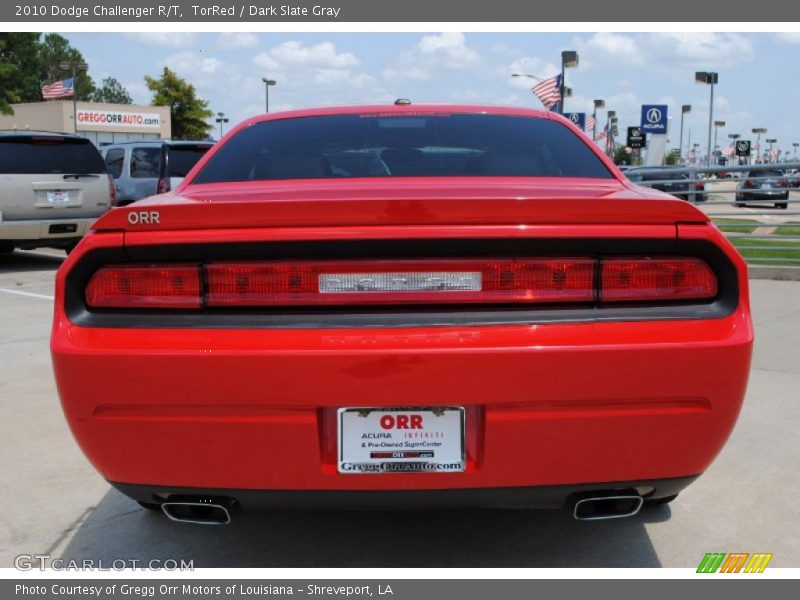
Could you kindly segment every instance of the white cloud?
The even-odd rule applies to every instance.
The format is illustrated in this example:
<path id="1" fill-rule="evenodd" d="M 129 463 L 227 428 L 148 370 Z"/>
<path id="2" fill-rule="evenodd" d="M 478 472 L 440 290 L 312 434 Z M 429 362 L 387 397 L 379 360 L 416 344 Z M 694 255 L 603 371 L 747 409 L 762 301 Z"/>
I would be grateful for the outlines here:
<path id="1" fill-rule="evenodd" d="M 589 68 L 595 65 L 612 66 L 616 68 L 623 68 L 640 67 L 645 65 L 645 59 L 635 39 L 631 36 L 600 31 L 587 40 L 580 38 L 575 38 L 581 64 L 584 69 Z"/>
<path id="2" fill-rule="evenodd" d="M 249 49 L 258 47 L 259 41 L 257 34 L 244 32 L 227 32 L 219 34 L 218 42 L 218 46 L 223 49 L 228 50 Z"/>
<path id="3" fill-rule="evenodd" d="M 291 69 L 300 66 L 308 66 L 322 68 L 344 69 L 360 67 L 360 61 L 354 54 L 345 52 L 341 53 L 337 52 L 333 43 L 326 41 L 309 46 L 300 41 L 286 41 L 266 52 L 260 53 L 253 58 L 253 63 L 256 67 L 272 71 L 279 71 Z"/>
<path id="4" fill-rule="evenodd" d="M 187 50 L 171 55 L 165 59 L 165 63 L 171 69 L 179 73 L 183 76 L 193 75 L 197 73 L 208 75 L 219 72 L 220 68 L 223 64 L 219 59 L 206 55 L 202 52 Z"/>
<path id="5" fill-rule="evenodd" d="M 742 62 L 751 61 L 756 53 L 751 39 L 737 33 L 705 33 L 685 32 L 683 33 L 652 33 L 642 38 L 640 44 L 647 63 L 655 62 L 665 66 L 670 70 L 701 69 L 715 69 L 735 66 Z"/>
<path id="6" fill-rule="evenodd" d="M 776 34 L 776 38 L 778 42 L 788 44 L 800 44 L 800 32 L 782 32 Z"/>
<path id="7" fill-rule="evenodd" d="M 383 70 L 383 74 L 386 79 L 393 80 L 408 79 L 418 81 L 426 81 L 432 79 L 436 73 L 444 71 L 455 71 L 476 68 L 481 64 L 482 60 L 479 53 L 467 46 L 464 34 L 457 32 L 446 32 L 436 35 L 425 35 L 412 50 L 401 52 L 389 67 Z"/>
<path id="8" fill-rule="evenodd" d="M 198 34 L 186 32 L 140 32 L 138 33 L 128 33 L 124 34 L 126 38 L 147 45 L 166 47 L 179 48 L 190 47 L 196 45 Z"/>

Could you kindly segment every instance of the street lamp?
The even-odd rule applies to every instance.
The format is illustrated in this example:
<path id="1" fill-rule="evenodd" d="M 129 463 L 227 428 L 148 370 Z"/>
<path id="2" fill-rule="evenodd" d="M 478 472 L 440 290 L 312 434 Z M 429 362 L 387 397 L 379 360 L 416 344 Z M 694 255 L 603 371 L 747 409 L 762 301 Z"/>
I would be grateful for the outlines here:
<path id="1" fill-rule="evenodd" d="M 737 140 L 742 136 L 739 134 L 734 134 L 728 134 L 728 138 L 731 139 L 731 143 L 733 148 L 733 152 L 731 155 L 731 161 L 734 161 L 735 156 L 735 161 L 738 165 L 740 162 L 740 157 L 736 153 L 736 148 Z"/>
<path id="2" fill-rule="evenodd" d="M 611 156 L 611 152 L 613 148 L 613 136 L 611 127 L 612 121 L 616 122 L 616 111 L 612 110 L 607 110 L 606 136 L 606 151 L 609 156 Z"/>
<path id="3" fill-rule="evenodd" d="M 574 68 L 578 67 L 579 59 L 577 51 L 571 50 L 566 50 L 561 52 L 561 66 L 560 91 L 559 113 L 563 115 L 564 113 L 564 100 L 567 96 L 565 94 L 566 87 L 565 84 L 565 68 Z"/>
<path id="4" fill-rule="evenodd" d="M 684 115 L 691 112 L 691 105 L 682 105 L 681 120 L 680 138 L 679 145 L 679 160 L 682 159 L 683 138 L 684 120 Z"/>
<path id="5" fill-rule="evenodd" d="M 229 122 L 229 119 L 226 117 L 224 112 L 218 112 L 217 114 L 217 118 L 215 120 L 218 124 L 219 122 L 220 130 L 220 140 L 223 136 L 223 126 L 224 124 Z"/>
<path id="6" fill-rule="evenodd" d="M 760 149 L 760 136 L 767 133 L 767 128 L 754 128 L 750 131 L 757 136 L 756 145 L 758 150 L 755 156 L 757 161 L 761 163 L 761 156 L 759 155 Z"/>
<path id="7" fill-rule="evenodd" d="M 710 166 L 711 154 L 711 141 L 713 117 L 714 85 L 718 83 L 718 73 L 714 72 L 696 72 L 695 77 L 696 83 L 709 84 L 710 86 L 709 122 L 708 129 L 708 148 L 707 165 Z"/>
<path id="8" fill-rule="evenodd" d="M 772 156 L 773 144 L 777 143 L 777 139 L 773 138 L 770 138 L 765 140 L 769 145 L 769 156 L 770 160 L 772 160 Z"/>
<path id="9" fill-rule="evenodd" d="M 61 62 L 59 65 L 60 69 L 65 70 L 71 70 L 72 82 L 73 112 L 73 132 L 77 134 L 77 71 L 81 71 L 86 72 L 88 69 L 88 64 L 84 62 Z"/>
<path id="10" fill-rule="evenodd" d="M 593 120 L 593 128 L 592 137 L 593 141 L 596 141 L 596 135 L 597 113 L 597 108 L 604 108 L 605 105 L 604 100 L 600 99 L 594 99 Z"/>
<path id="11" fill-rule="evenodd" d="M 714 121 L 714 148 L 716 152 L 717 146 L 718 130 L 726 125 L 725 121 Z M 718 159 L 716 159 L 717 164 L 719 163 Z"/>
<path id="12" fill-rule="evenodd" d="M 797 149 L 800 145 L 800 143 L 796 142 L 795 141 L 792 145 L 794 149 L 794 160 L 797 161 Z"/>
<path id="13" fill-rule="evenodd" d="M 265 106 L 265 112 L 268 113 L 269 111 L 269 87 L 276 85 L 277 81 L 265 77 L 261 79 L 265 86 L 266 97 Z"/>

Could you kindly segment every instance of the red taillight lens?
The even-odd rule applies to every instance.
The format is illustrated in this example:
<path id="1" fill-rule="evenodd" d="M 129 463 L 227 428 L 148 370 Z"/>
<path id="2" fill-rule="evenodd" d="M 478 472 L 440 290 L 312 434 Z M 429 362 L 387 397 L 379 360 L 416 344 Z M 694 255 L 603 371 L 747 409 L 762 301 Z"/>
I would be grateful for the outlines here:
<path id="1" fill-rule="evenodd" d="M 704 183 L 700 181 L 696 181 L 694 184 L 695 190 L 704 190 Z"/>
<path id="2" fill-rule="evenodd" d="M 108 185 L 110 201 L 110 206 L 117 206 L 117 192 L 115 183 L 113 177 L 108 173 Z"/>
<path id="3" fill-rule="evenodd" d="M 778 185 L 781 187 L 786 188 L 788 187 L 788 181 L 784 179 L 782 179 L 778 181 Z"/>
<path id="4" fill-rule="evenodd" d="M 346 305 L 424 303 L 588 302 L 594 301 L 595 260 L 580 258 L 551 259 L 430 260 L 221 263 L 206 265 L 207 303 L 209 307 L 241 306 L 263 306 Z"/>
<path id="5" fill-rule="evenodd" d="M 86 301 L 89 306 L 95 308 L 153 308 L 176 309 L 196 309 L 201 307 L 201 280 L 200 267 L 195 265 L 165 265 L 110 266 L 104 267 L 95 272 L 86 289 Z"/>
<path id="6" fill-rule="evenodd" d="M 158 180 L 156 193 L 161 194 L 170 191 L 170 183 L 169 179 L 165 178 L 161 178 Z"/>
<path id="7" fill-rule="evenodd" d="M 600 302 L 708 299 L 716 296 L 718 287 L 717 279 L 710 267 L 702 260 L 691 258 L 612 258 L 602 260 Z"/>
<path id="8" fill-rule="evenodd" d="M 752 180 L 748 179 L 744 181 L 744 187 L 749 188 L 755 187 L 755 182 Z"/>

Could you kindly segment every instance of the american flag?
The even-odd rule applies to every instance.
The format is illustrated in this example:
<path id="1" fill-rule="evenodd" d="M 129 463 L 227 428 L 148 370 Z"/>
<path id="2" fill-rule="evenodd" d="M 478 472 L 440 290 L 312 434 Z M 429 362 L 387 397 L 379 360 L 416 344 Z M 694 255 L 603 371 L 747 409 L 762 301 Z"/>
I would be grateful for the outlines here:
<path id="1" fill-rule="evenodd" d="M 558 104 L 560 97 L 560 83 L 561 77 L 560 74 L 542 81 L 533 87 L 532 91 L 542 103 L 544 107 L 550 110 L 554 110 L 553 106 Z"/>
<path id="2" fill-rule="evenodd" d="M 41 89 L 44 100 L 59 98 L 68 97 L 72 97 L 74 93 L 73 78 L 69 78 L 62 81 L 58 81 L 48 85 L 43 86 Z"/>
<path id="3" fill-rule="evenodd" d="M 586 133 L 591 135 L 593 133 L 596 119 L 592 116 L 587 116 L 585 122 L 585 130 L 584 130 Z"/>

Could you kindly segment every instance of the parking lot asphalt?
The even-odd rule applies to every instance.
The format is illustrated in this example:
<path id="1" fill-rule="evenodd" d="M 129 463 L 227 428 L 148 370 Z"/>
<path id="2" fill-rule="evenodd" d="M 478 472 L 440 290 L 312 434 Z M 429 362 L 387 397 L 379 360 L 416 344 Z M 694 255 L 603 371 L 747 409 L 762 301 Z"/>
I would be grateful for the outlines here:
<path id="1" fill-rule="evenodd" d="M 48 344 L 52 310 L 53 276 L 64 255 L 57 251 L 18 252 L 0 258 L 0 435 L 0 567 L 12 567 L 16 555 L 38 553 L 69 559 L 117 560 L 192 559 L 196 567 L 696 567 L 706 552 L 772 552 L 772 567 L 800 567 L 800 507 L 797 500 L 800 453 L 800 365 L 797 341 L 800 337 L 800 282 L 751 280 L 751 291 L 756 329 L 756 346 L 747 399 L 732 438 L 710 469 L 669 506 L 649 507 L 631 519 L 597 522 L 577 522 L 565 511 L 546 511 L 304 512 L 239 513 L 228 527 L 203 527 L 170 522 L 162 515 L 145 510 L 108 486 L 89 464 L 72 439 L 61 412 L 51 370 Z"/>

